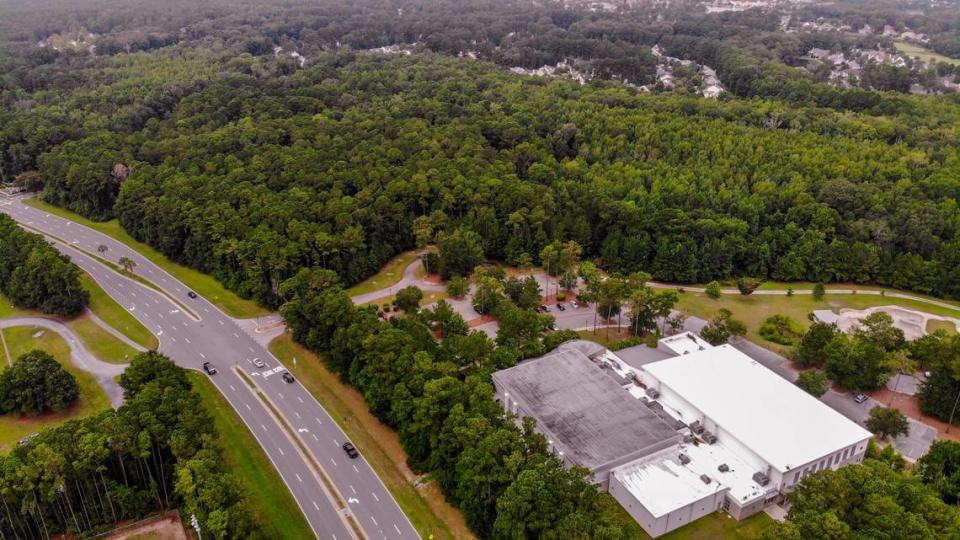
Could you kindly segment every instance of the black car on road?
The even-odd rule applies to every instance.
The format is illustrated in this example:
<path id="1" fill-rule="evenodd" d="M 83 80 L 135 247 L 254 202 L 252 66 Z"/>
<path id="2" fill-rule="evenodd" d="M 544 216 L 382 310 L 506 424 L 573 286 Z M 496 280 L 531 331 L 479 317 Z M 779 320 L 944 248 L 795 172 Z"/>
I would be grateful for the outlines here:
<path id="1" fill-rule="evenodd" d="M 353 444 L 349 442 L 345 442 L 342 447 L 346 454 L 352 459 L 356 459 L 359 455 L 358 451 Z"/>
<path id="2" fill-rule="evenodd" d="M 197 298 L 198 295 L 194 292 L 192 291 L 190 291 L 187 293 L 189 298 L 193 299 Z"/>
<path id="3" fill-rule="evenodd" d="M 295 380 L 292 374 L 288 372 L 284 372 L 282 375 L 282 379 L 287 383 L 293 383 L 296 381 Z"/>
<path id="4" fill-rule="evenodd" d="M 209 362 L 204 362 L 202 365 L 204 371 L 209 375 L 214 375 L 218 372 L 215 366 L 214 366 Z"/>

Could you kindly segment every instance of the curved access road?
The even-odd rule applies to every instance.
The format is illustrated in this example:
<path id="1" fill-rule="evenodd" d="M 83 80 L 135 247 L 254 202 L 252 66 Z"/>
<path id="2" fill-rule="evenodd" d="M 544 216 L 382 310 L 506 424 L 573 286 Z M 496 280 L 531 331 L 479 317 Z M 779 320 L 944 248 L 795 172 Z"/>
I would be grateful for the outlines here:
<path id="1" fill-rule="evenodd" d="M 108 396 L 113 407 L 117 407 L 123 402 L 123 393 L 121 388 L 114 378 L 121 374 L 127 365 L 113 364 L 104 362 L 96 358 L 84 345 L 73 331 L 66 325 L 58 321 L 40 317 L 21 317 L 0 320 L 0 329 L 25 326 L 40 327 L 58 334 L 65 339 L 70 349 L 70 355 L 71 363 L 76 367 L 93 375 L 96 380 Z"/>
<path id="2" fill-rule="evenodd" d="M 210 378 L 252 432 L 290 490 L 317 537 L 322 539 L 343 540 L 359 536 L 401 540 L 420 538 L 396 502 L 364 458 L 350 459 L 341 448 L 347 437 L 313 396 L 298 383 L 288 384 L 280 377 L 286 368 L 243 327 L 204 298 L 190 298 L 188 288 L 167 272 L 123 243 L 92 229 L 23 204 L 21 195 L 0 200 L 0 210 L 27 227 L 63 241 L 53 244 L 92 276 L 102 288 L 158 337 L 160 351 L 182 367 L 199 370 L 204 362 L 212 362 L 220 371 Z M 163 289 L 163 293 L 121 274 L 91 257 L 101 244 L 109 247 L 102 257 L 116 264 L 120 257 L 130 258 L 136 263 L 135 274 Z M 271 404 L 272 410 L 247 383 L 254 380 L 256 388 Z M 181 305 L 189 306 L 199 320 L 185 313 Z M 259 359 L 266 364 L 266 368 L 255 368 L 253 359 Z M 275 413 L 280 415 L 289 430 L 276 419 Z M 238 369 L 246 373 L 246 380 L 237 373 Z"/>

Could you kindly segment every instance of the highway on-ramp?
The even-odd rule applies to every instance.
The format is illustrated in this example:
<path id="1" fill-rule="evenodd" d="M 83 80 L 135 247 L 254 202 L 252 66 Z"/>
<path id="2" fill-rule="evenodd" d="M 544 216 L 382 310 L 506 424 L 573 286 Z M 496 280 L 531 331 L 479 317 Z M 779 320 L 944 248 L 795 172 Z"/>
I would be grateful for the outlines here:
<path id="1" fill-rule="evenodd" d="M 220 372 L 210 378 L 231 404 L 257 439 L 287 485 L 318 538 L 343 540 L 357 536 L 346 517 L 350 515 L 365 537 L 402 540 L 420 537 L 364 457 L 350 459 L 341 448 L 347 437 L 326 411 L 299 382 L 287 383 L 281 377 L 286 368 L 235 321 L 202 297 L 190 298 L 188 288 L 167 272 L 126 245 L 90 228 L 23 204 L 23 196 L 0 198 L 0 212 L 8 214 L 28 229 L 48 235 L 58 248 L 89 274 L 107 293 L 128 310 L 159 338 L 159 350 L 184 368 L 201 369 L 203 362 L 210 361 Z M 116 264 L 122 256 L 135 261 L 134 273 L 162 288 L 162 292 L 131 279 L 95 259 L 94 255 Z M 279 424 L 265 403 L 235 370 L 243 370 L 289 426 L 289 431 Z M 317 471 L 318 465 L 334 487 L 337 494 L 329 493 Z M 255 368 L 254 358 L 265 362 L 266 368 Z M 105 252 L 97 251 L 100 245 L 108 246 Z M 340 509 L 337 499 L 347 508 Z M 184 311 L 188 307 L 195 317 Z"/>

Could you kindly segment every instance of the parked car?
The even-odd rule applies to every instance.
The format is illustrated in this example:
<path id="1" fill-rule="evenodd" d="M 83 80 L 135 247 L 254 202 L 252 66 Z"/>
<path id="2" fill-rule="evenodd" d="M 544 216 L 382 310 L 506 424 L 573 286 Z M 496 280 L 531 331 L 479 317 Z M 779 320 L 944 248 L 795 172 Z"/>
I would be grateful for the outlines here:
<path id="1" fill-rule="evenodd" d="M 557 309 L 561 311 L 565 311 L 566 309 L 565 305 L 561 303 L 558 303 L 557 305 Z"/>
<path id="2" fill-rule="evenodd" d="M 294 383 L 295 379 L 291 373 L 285 371 L 282 375 L 282 379 L 287 383 Z"/>
<path id="3" fill-rule="evenodd" d="M 855 395 L 854 400 L 856 403 L 860 404 L 865 402 L 868 398 L 869 397 L 864 394 L 860 393 Z"/>
<path id="4" fill-rule="evenodd" d="M 193 299 L 197 298 L 198 295 L 194 292 L 192 291 L 190 291 L 187 293 L 189 298 Z"/>
<path id="5" fill-rule="evenodd" d="M 550 306 L 542 305 L 540 307 L 542 312 L 549 312 L 551 311 L 549 307 Z"/>
<path id="6" fill-rule="evenodd" d="M 580 306 L 577 301 L 571 301 L 571 306 L 576 309 L 577 308 L 581 307 Z"/>
<path id="7" fill-rule="evenodd" d="M 265 363 L 261 360 L 258 358 L 253 358 L 252 363 L 258 368 L 263 368 L 265 367 Z"/>
<path id="8" fill-rule="evenodd" d="M 209 362 L 204 362 L 202 365 L 204 371 L 209 375 L 215 375 L 218 371 L 216 367 L 214 366 Z"/>
<path id="9" fill-rule="evenodd" d="M 358 451 L 353 444 L 349 442 L 345 442 L 342 447 L 346 454 L 352 459 L 356 459 L 359 455 Z"/>

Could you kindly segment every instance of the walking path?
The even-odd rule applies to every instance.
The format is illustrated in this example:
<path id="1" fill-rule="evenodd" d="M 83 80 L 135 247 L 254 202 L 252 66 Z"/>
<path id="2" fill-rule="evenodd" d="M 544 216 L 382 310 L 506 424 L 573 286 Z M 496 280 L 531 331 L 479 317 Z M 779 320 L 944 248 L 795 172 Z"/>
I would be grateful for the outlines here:
<path id="1" fill-rule="evenodd" d="M 85 313 L 93 322 L 112 335 L 127 345 L 140 352 L 145 352 L 147 349 L 129 338 L 124 334 L 113 327 L 104 321 L 91 310 L 87 309 Z"/>
<path id="2" fill-rule="evenodd" d="M 90 373 L 106 393 L 114 407 L 118 407 L 123 401 L 123 391 L 114 378 L 122 373 L 127 365 L 106 363 L 96 358 L 83 344 L 72 330 L 64 324 L 55 320 L 39 317 L 19 317 L 0 320 L 0 329 L 24 326 L 40 327 L 58 334 L 64 338 L 70 348 L 71 363 L 76 367 Z"/>

